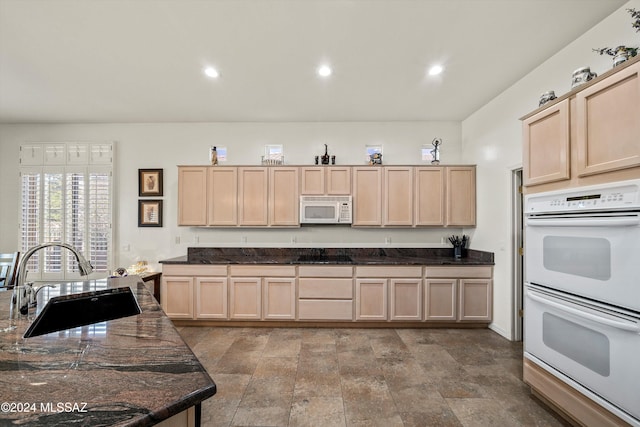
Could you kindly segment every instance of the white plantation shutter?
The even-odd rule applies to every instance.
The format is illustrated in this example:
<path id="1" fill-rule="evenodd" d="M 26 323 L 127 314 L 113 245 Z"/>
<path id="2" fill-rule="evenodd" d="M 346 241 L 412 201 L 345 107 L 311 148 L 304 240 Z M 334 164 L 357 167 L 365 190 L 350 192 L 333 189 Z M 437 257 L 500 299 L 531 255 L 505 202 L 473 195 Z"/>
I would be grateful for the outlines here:
<path id="1" fill-rule="evenodd" d="M 23 253 L 35 245 L 46 242 L 63 242 L 74 246 L 90 261 L 94 268 L 94 277 L 102 277 L 112 269 L 112 212 L 111 208 L 112 186 L 112 166 L 105 164 L 104 158 L 96 165 L 92 164 L 88 157 L 89 144 L 62 144 L 67 155 L 59 155 L 60 143 L 43 145 L 42 151 L 46 153 L 55 152 L 55 160 L 67 161 L 65 165 L 21 168 L 21 206 L 22 210 L 20 246 Z M 30 260 L 28 266 L 29 280 L 60 279 L 76 279 L 80 277 L 75 256 L 65 248 L 51 247 L 35 253 Z M 100 144 L 103 150 L 108 149 L 110 161 L 112 148 L 110 144 Z M 34 144 L 30 144 L 27 149 L 33 151 Z M 86 165 L 78 165 L 83 158 Z"/>
<path id="2" fill-rule="evenodd" d="M 24 169 L 21 173 L 21 204 L 20 202 L 21 214 L 20 241 L 19 246 L 22 253 L 28 248 L 38 244 L 41 240 L 41 220 L 40 216 L 41 210 L 41 181 L 42 175 L 40 171 Z M 39 265 L 38 258 L 41 254 L 37 253 L 30 258 L 26 268 L 31 272 L 39 273 Z"/>
<path id="3" fill-rule="evenodd" d="M 93 172 L 89 173 L 88 209 L 89 217 L 88 229 L 89 241 L 89 251 L 90 261 L 96 270 L 109 272 L 111 270 L 110 262 L 112 250 L 112 241 L 111 220 L 112 216 L 111 205 L 111 196 L 112 180 L 111 172 L 102 171 L 104 172 Z"/>
<path id="4" fill-rule="evenodd" d="M 65 237 L 65 242 L 70 244 L 84 254 L 87 253 L 85 246 L 86 212 L 86 173 L 79 171 L 71 172 L 67 171 L 66 175 L 65 208 L 65 226 L 66 230 Z M 69 256 L 67 260 L 67 271 L 78 272 L 77 263 L 74 256 Z"/>

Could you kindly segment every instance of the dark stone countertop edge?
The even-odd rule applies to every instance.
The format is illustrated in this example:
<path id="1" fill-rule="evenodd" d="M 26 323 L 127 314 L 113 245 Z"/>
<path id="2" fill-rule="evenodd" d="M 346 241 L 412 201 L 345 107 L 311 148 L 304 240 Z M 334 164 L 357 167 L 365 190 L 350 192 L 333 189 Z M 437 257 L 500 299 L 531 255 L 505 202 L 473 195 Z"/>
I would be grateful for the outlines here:
<path id="1" fill-rule="evenodd" d="M 336 254 L 350 256 L 350 261 L 332 261 L 302 262 L 297 258 L 301 255 L 309 254 L 313 250 L 304 248 L 188 248 L 188 255 L 161 260 L 161 264 L 206 265 L 246 264 L 253 265 L 350 265 L 358 266 L 377 265 L 414 265 L 437 266 L 465 266 L 494 265 L 494 253 L 468 249 L 465 256 L 459 259 L 452 257 L 452 248 L 367 249 L 328 249 L 329 255 Z"/>

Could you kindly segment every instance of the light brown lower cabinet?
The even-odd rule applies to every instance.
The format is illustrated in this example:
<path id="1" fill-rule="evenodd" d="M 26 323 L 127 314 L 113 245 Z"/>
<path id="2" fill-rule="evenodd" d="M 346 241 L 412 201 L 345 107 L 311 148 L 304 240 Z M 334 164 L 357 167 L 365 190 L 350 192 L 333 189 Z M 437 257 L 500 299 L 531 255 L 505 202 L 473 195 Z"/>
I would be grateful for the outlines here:
<path id="1" fill-rule="evenodd" d="M 422 320 L 422 279 L 412 278 L 414 279 L 389 279 L 389 296 L 390 294 L 389 305 L 390 309 L 389 318 L 392 321 L 418 321 Z"/>
<path id="2" fill-rule="evenodd" d="M 355 270 L 356 302 L 356 320 L 373 320 L 377 321 L 396 320 L 421 320 L 420 302 L 410 299 L 421 291 L 422 284 L 422 266 L 357 266 Z M 388 309 L 391 304 L 391 317 Z"/>
<path id="3" fill-rule="evenodd" d="M 223 265 L 210 266 L 200 265 L 165 265 L 163 269 L 163 275 L 161 279 L 161 294 L 167 298 L 162 301 L 162 307 L 169 318 L 176 319 L 228 319 L 228 307 L 227 266 Z"/>
<path id="4" fill-rule="evenodd" d="M 440 320 L 453 321 L 457 320 L 457 305 L 456 301 L 457 291 L 457 279 L 425 279 L 425 320 Z"/>
<path id="5" fill-rule="evenodd" d="M 229 269 L 229 291 L 230 319 L 235 320 L 295 320 L 295 315 L 296 267 L 291 265 L 275 265 L 271 266 L 255 265 L 231 265 Z"/>
<path id="6" fill-rule="evenodd" d="M 296 312 L 296 278 L 263 278 L 263 319 L 268 320 L 294 320 Z"/>
<path id="7" fill-rule="evenodd" d="M 388 319 L 387 310 L 388 303 L 387 298 L 387 279 L 381 278 L 379 279 L 369 278 L 367 279 L 356 279 L 355 283 L 356 289 L 356 320 L 371 320 L 384 321 Z"/>
<path id="8" fill-rule="evenodd" d="M 353 321 L 353 268 L 349 266 L 299 266 L 298 271 L 298 320 L 343 321 Z"/>
<path id="9" fill-rule="evenodd" d="M 228 319 L 228 281 L 226 276 L 224 277 L 195 277 L 195 318 L 202 319 Z"/>
<path id="10" fill-rule="evenodd" d="M 425 321 L 467 321 L 488 322 L 492 321 L 492 266 L 443 267 L 427 267 L 425 275 Z"/>
<path id="11" fill-rule="evenodd" d="M 489 323 L 492 319 L 492 266 L 451 267 L 447 266 L 340 266 L 276 265 L 184 266 L 168 265 L 163 268 L 162 283 L 162 307 L 170 318 L 178 320 L 220 320 L 345 321 L 410 322 L 433 321 Z"/>
<path id="12" fill-rule="evenodd" d="M 261 309 L 261 278 L 257 277 L 249 277 L 235 278 L 230 279 L 229 301 L 230 307 L 230 318 L 237 320 L 261 320 Z"/>
<path id="13" fill-rule="evenodd" d="M 194 310 L 193 303 L 193 288 L 194 278 L 190 277 L 170 276 L 163 274 L 161 281 L 162 307 L 166 315 L 173 319 L 193 319 Z"/>

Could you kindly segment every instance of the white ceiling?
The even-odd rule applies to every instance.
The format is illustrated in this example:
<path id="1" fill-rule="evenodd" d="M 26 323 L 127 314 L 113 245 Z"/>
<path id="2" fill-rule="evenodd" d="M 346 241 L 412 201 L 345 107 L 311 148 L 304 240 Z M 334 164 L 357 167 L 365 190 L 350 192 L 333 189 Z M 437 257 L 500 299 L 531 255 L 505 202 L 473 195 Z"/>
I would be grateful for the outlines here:
<path id="1" fill-rule="evenodd" d="M 343 121 L 462 120 L 626 2 L 623 0 L 0 0 L 0 123 L 51 122 Z M 321 62 L 331 63 L 335 73 L 327 80 L 318 79 L 314 71 Z M 444 64 L 445 72 L 435 79 L 426 76 L 427 67 L 438 62 Z M 215 65 L 222 75 L 215 81 L 201 74 L 205 65 Z"/>

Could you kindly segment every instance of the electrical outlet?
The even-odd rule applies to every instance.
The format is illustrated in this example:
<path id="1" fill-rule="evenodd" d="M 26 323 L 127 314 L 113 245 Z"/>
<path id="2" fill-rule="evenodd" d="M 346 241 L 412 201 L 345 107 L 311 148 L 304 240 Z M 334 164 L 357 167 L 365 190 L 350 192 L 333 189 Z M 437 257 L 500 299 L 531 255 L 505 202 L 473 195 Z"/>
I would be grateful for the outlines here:
<path id="1" fill-rule="evenodd" d="M 245 236 L 241 236 L 241 243 L 247 243 L 247 237 Z"/>
<path id="2" fill-rule="evenodd" d="M 199 243 L 199 236 L 195 235 L 197 236 L 194 236 L 194 243 Z"/>
<path id="3" fill-rule="evenodd" d="M 390 244 L 391 242 L 391 237 L 387 236 L 386 238 L 385 236 L 385 244 Z"/>
<path id="4" fill-rule="evenodd" d="M 293 244 L 297 243 L 297 239 L 296 236 L 291 236 L 291 239 L 290 240 L 292 244 Z"/>
<path id="5" fill-rule="evenodd" d="M 180 236 L 176 236 L 175 239 L 175 244 L 180 244 L 181 239 Z"/>

